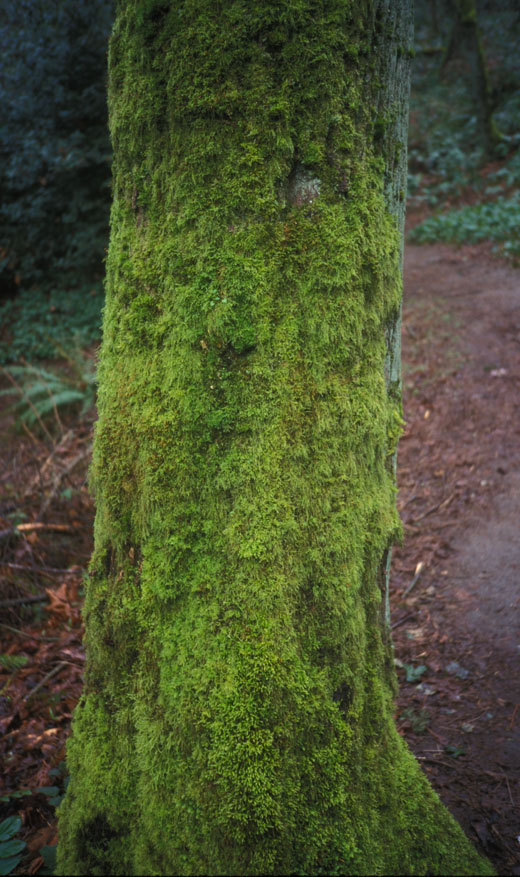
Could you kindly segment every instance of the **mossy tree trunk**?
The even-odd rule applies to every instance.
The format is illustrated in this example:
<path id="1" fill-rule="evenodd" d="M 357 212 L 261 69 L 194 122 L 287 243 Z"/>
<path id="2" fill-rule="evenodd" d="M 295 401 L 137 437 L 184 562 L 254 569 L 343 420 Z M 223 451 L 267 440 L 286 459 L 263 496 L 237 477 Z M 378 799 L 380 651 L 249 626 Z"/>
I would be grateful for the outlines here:
<path id="1" fill-rule="evenodd" d="M 398 533 L 393 462 L 400 425 L 398 333 L 411 12 L 405 0 L 281 0 L 277 2 L 128 0 L 120 5 L 110 47 L 110 117 L 115 156 L 113 210 L 93 473 L 97 505 L 95 544 L 86 603 L 88 670 L 68 752 L 71 782 L 60 812 L 59 872 L 63 874 L 491 874 L 435 795 L 392 724 L 394 675 L 384 596 L 390 546 Z"/>

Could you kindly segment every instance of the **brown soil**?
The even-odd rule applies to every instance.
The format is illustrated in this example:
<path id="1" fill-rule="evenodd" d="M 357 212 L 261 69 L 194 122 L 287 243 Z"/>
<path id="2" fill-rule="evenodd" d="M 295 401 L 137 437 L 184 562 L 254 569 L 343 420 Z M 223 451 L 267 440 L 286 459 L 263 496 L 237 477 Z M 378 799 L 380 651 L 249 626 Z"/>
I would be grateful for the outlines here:
<path id="1" fill-rule="evenodd" d="M 517 535 L 520 506 L 520 455 L 518 407 L 520 388 L 520 273 L 492 258 L 486 246 L 461 248 L 433 245 L 407 248 L 403 345 L 405 429 L 399 452 L 399 503 L 404 524 L 404 543 L 395 550 L 392 577 L 392 622 L 401 688 L 396 711 L 398 725 L 439 793 L 479 849 L 492 860 L 499 874 L 520 874 L 520 710 L 520 621 L 519 602 L 520 540 Z M 64 785 L 60 771 L 72 710 L 80 691 L 83 659 L 80 611 L 83 572 L 90 552 L 93 510 L 85 482 L 92 422 L 80 425 L 71 418 L 54 441 L 5 429 L 0 440 L 0 562 L 1 654 L 26 659 L 25 666 L 15 669 L 0 666 L 0 758 L 5 766 L 1 795 L 28 788 L 27 796 L 0 801 L 0 819 L 18 812 L 24 823 L 20 834 L 30 849 L 18 873 L 36 873 L 43 865 L 40 849 L 56 842 L 54 807 L 41 787 Z M 42 598 L 40 603 L 5 605 L 22 597 Z M 15 530 L 17 523 L 49 526 Z"/>
<path id="2" fill-rule="evenodd" d="M 500 874 L 520 874 L 520 715 L 520 539 L 517 532 L 520 515 L 520 419 L 520 272 L 491 259 L 481 247 L 408 246 L 405 263 L 405 312 L 403 346 L 406 430 L 399 450 L 399 499 L 405 534 L 403 547 L 396 551 L 392 577 L 394 638 L 400 667 L 399 725 L 437 790 L 472 839 L 492 861 Z M 413 669 L 422 665 L 427 669 L 412 683 Z M 419 562 L 424 564 L 412 589 Z"/>

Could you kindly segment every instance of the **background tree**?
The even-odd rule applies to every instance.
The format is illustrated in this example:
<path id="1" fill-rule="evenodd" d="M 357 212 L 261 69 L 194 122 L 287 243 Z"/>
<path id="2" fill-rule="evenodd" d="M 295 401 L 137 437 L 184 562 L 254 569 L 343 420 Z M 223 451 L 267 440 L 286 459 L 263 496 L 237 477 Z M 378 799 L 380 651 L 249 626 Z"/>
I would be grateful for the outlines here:
<path id="1" fill-rule="evenodd" d="M 479 132 L 483 146 L 485 158 L 489 158 L 496 154 L 497 148 L 503 139 L 493 118 L 494 108 L 489 74 L 480 31 L 475 0 L 452 0 L 451 6 L 454 14 L 454 22 L 443 62 L 443 68 L 459 53 L 467 57 L 469 63 L 471 87 Z"/>
<path id="2" fill-rule="evenodd" d="M 401 424 L 397 349 L 410 31 L 410 12 L 406 2 L 175 2 L 131 0 L 120 5 L 110 47 L 110 117 L 115 156 L 114 197 L 93 477 L 97 496 L 96 543 L 86 603 L 88 673 L 69 751 L 71 783 L 61 810 L 59 868 L 62 874 L 193 873 L 490 873 L 437 798 L 392 724 L 393 662 L 383 602 L 390 546 L 399 532 L 392 461 Z"/>

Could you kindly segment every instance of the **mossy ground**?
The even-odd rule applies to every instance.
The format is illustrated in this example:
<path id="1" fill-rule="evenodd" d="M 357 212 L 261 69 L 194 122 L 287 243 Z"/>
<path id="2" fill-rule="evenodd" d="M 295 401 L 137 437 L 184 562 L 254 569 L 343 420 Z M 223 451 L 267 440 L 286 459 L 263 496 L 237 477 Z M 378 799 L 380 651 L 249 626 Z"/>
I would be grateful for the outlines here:
<path id="1" fill-rule="evenodd" d="M 114 198 L 93 480 L 97 501 L 96 542 L 86 606 L 88 673 L 69 748 L 70 788 L 60 812 L 60 874 L 490 873 L 440 803 L 394 729 L 392 718 L 394 675 L 384 616 L 384 558 L 399 532 L 392 461 L 399 431 L 400 409 L 395 385 L 385 380 L 386 339 L 398 319 L 400 298 L 400 233 L 385 190 L 385 169 L 395 164 L 399 145 L 384 134 L 390 123 L 374 113 L 382 71 L 373 58 L 378 45 L 397 47 L 396 5 L 338 2 L 154 2 L 122 3 L 111 42 L 110 105 L 115 158 Z"/>

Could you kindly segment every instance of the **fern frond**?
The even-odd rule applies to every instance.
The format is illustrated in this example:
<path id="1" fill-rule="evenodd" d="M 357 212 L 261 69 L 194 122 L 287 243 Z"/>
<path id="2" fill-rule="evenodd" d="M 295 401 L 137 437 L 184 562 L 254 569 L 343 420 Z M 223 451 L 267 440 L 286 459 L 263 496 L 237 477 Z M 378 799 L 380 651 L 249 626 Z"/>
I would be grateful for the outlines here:
<path id="1" fill-rule="evenodd" d="M 36 421 L 37 416 L 43 417 L 61 406 L 69 405 L 83 401 L 83 394 L 78 391 L 70 389 L 66 389 L 50 398 L 43 399 L 34 403 L 34 411 L 31 409 L 26 410 L 21 417 L 21 420 L 30 426 Z"/>

